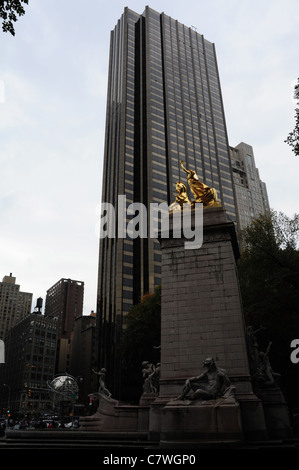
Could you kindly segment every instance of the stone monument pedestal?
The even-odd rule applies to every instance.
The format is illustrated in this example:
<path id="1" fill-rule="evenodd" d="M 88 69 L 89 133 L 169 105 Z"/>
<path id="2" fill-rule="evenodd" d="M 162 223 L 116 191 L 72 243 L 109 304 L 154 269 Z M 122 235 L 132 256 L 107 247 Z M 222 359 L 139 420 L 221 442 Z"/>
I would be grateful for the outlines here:
<path id="1" fill-rule="evenodd" d="M 196 249 L 185 249 L 186 238 L 174 238 L 173 218 L 170 218 L 169 236 L 163 239 L 163 231 L 159 239 L 162 252 L 161 343 L 161 373 L 159 398 L 152 404 L 150 414 L 150 437 L 165 441 L 188 436 L 192 441 L 205 439 L 240 439 L 244 438 L 267 439 L 267 434 L 261 400 L 253 393 L 248 361 L 245 328 L 235 261 L 238 255 L 238 246 L 233 222 L 229 220 L 224 209 L 221 206 L 203 209 L 203 245 Z M 172 400 L 180 395 L 186 379 L 199 375 L 202 371 L 202 361 L 208 357 L 213 357 L 218 366 L 226 370 L 227 374 L 236 390 L 237 403 L 213 405 L 210 401 L 203 404 L 173 404 Z M 192 221 L 194 230 L 195 217 L 192 209 Z"/>
<path id="2" fill-rule="evenodd" d="M 151 403 L 155 400 L 156 395 L 152 394 L 143 394 L 138 405 L 133 405 L 122 403 L 110 397 L 108 397 L 103 394 L 94 394 L 98 395 L 99 403 L 96 413 L 90 416 L 80 417 L 80 429 L 87 431 L 107 432 L 114 433 L 118 432 L 135 433 L 148 433 L 149 425 L 149 412 Z"/>
<path id="3" fill-rule="evenodd" d="M 272 386 L 274 387 L 266 387 L 262 389 L 256 391 L 257 395 L 262 401 L 266 424 L 270 439 L 287 439 L 293 436 L 292 428 L 291 428 L 289 412 L 288 407 L 282 392 L 278 387 Z"/>
<path id="4" fill-rule="evenodd" d="M 222 400 L 197 401 L 194 402 L 189 400 L 179 401 L 169 401 L 163 409 L 163 414 L 161 422 L 160 439 L 160 445 L 169 447 L 172 442 L 174 446 L 187 444 L 189 447 L 192 442 L 197 446 L 201 442 L 207 442 L 224 441 L 231 444 L 242 441 L 243 435 L 239 405 L 235 400 L 226 399 Z"/>
<path id="5" fill-rule="evenodd" d="M 138 415 L 136 407 L 133 407 L 129 405 L 122 405 L 115 399 L 106 397 L 105 395 L 99 395 L 99 405 L 95 414 L 80 419 L 80 427 L 90 431 L 103 431 L 107 432 L 118 431 L 136 431 L 138 427 Z"/>
<path id="6" fill-rule="evenodd" d="M 234 225 L 228 218 L 223 207 L 215 206 L 203 210 L 203 243 L 201 247 L 186 247 L 185 242 L 189 242 L 173 228 L 173 218 L 170 218 L 170 230 L 164 239 L 161 233 L 160 240 L 162 255 L 161 332 L 161 350 L 160 387 L 158 396 L 146 393 L 142 395 L 138 406 L 126 405 L 100 394 L 98 412 L 92 416 L 81 419 L 81 429 L 115 433 L 141 433 L 164 448 L 234 447 L 240 445 L 243 440 L 266 440 L 270 437 L 282 439 L 290 436 L 287 407 L 279 388 L 262 389 L 254 393 L 248 359 L 248 347 L 236 266 L 236 260 L 239 254 Z M 202 379 L 203 361 L 209 375 L 204 376 L 208 384 L 214 381 L 222 383 L 221 393 L 214 394 L 212 399 L 203 399 L 204 392 L 198 392 L 197 385 Z M 190 212 L 194 230 L 196 208 Z M 196 378 L 190 387 L 183 388 L 191 377 Z"/>

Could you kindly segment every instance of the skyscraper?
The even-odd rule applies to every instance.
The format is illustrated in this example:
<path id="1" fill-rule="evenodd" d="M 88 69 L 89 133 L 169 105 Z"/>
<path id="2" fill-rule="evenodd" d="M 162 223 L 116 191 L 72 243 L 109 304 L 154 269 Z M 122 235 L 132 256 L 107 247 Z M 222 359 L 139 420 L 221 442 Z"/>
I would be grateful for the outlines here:
<path id="1" fill-rule="evenodd" d="M 57 318 L 46 317 L 37 312 L 33 312 L 28 314 L 12 328 L 7 333 L 5 341 L 6 362 L 4 366 L 0 368 L 0 383 L 4 383 L 9 384 L 10 390 L 10 409 L 14 412 L 26 413 L 29 412 L 39 412 L 52 411 L 54 405 L 49 398 L 47 390 L 47 382 L 52 379 L 55 372 L 56 338 Z M 6 403 L 2 401 L 1 408 Z"/>
<path id="2" fill-rule="evenodd" d="M 266 185 L 260 178 L 258 169 L 256 168 L 253 149 L 251 145 L 242 142 L 235 147 L 230 147 L 231 158 L 236 196 L 236 208 L 238 225 L 238 229 L 242 230 L 248 226 L 254 218 L 255 218 L 270 211 Z"/>
<path id="3" fill-rule="evenodd" d="M 57 343 L 56 366 L 56 373 L 63 373 L 69 371 L 70 353 L 70 344 L 72 332 L 74 327 L 75 319 L 82 316 L 83 309 L 84 289 L 84 282 L 63 278 L 47 290 L 45 309 L 45 317 L 55 317 L 58 319 L 57 328 Z"/>
<path id="4" fill-rule="evenodd" d="M 175 186 L 176 180 L 187 181 L 179 163 L 184 159 L 186 167 L 195 170 L 200 179 L 217 190 L 219 200 L 231 218 L 236 221 L 234 190 L 223 104 L 214 44 L 192 29 L 169 17 L 146 7 L 142 15 L 126 9 L 111 33 L 102 196 L 102 202 L 110 202 L 118 213 L 118 195 L 125 195 L 127 207 L 130 203 L 141 202 L 147 207 L 152 202 L 169 204 L 174 201 Z M 126 238 L 104 238 L 100 244 L 98 288 L 97 322 L 99 341 L 99 367 L 106 367 L 112 384 L 108 384 L 117 395 L 120 375 L 118 351 L 124 319 L 131 305 L 138 302 L 142 295 L 161 283 L 161 268 L 160 247 L 158 241 L 150 237 L 130 239 Z"/>
<path id="5" fill-rule="evenodd" d="M 9 276 L 5 276 L 0 284 L 0 339 L 4 339 L 9 330 L 31 312 L 32 297 L 33 293 L 20 292 L 20 285 L 16 284 L 16 279 L 11 272 Z"/>

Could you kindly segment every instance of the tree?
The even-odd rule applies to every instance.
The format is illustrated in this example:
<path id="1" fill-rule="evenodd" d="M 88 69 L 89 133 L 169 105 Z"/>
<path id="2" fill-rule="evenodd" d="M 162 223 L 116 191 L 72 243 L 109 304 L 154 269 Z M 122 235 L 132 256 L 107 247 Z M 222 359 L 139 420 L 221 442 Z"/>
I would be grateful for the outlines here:
<path id="1" fill-rule="evenodd" d="M 12 24 L 18 20 L 17 15 L 22 16 L 26 13 L 22 3 L 28 4 L 28 0 L 0 0 L 0 16 L 3 20 L 2 23 L 2 30 L 5 32 L 10 32 L 13 36 L 15 35 L 14 24 Z"/>
<path id="2" fill-rule="evenodd" d="M 297 100 L 297 106 L 298 106 L 295 110 L 295 126 L 293 131 L 289 133 L 288 137 L 285 141 L 287 144 L 291 146 L 292 150 L 295 154 L 297 156 L 299 156 L 299 79 L 298 77 L 297 82 L 297 83 L 294 88 L 294 99 Z"/>
<path id="3" fill-rule="evenodd" d="M 272 211 L 267 215 L 262 215 L 241 233 L 242 246 L 240 259 L 238 265 L 241 292 L 246 325 L 257 328 L 262 325 L 266 328 L 259 336 L 261 348 L 264 352 L 271 341 L 270 360 L 273 370 L 282 375 L 282 384 L 289 403 L 299 405 L 299 388 L 298 365 L 292 363 L 290 359 L 291 350 L 290 345 L 292 340 L 299 338 L 299 253 L 298 249 L 299 229 L 299 215 L 295 214 L 293 218 L 289 218 L 285 214 Z"/>
<path id="4" fill-rule="evenodd" d="M 125 327 L 123 335 L 121 347 L 122 363 L 122 370 L 124 371 L 126 395 L 131 398 L 139 399 L 142 393 L 142 387 L 143 383 L 142 376 L 142 362 L 146 360 L 155 363 L 159 362 L 159 349 L 156 348 L 160 346 L 161 316 L 161 287 L 156 287 L 154 293 L 149 293 L 143 296 L 139 304 L 132 306 L 125 320 Z"/>

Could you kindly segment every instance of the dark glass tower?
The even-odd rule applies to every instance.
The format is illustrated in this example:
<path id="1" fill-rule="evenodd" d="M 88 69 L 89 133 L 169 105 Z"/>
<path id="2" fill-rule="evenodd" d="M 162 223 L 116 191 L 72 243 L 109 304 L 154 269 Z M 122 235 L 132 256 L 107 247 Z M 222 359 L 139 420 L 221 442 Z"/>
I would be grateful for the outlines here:
<path id="1" fill-rule="evenodd" d="M 218 198 L 232 219 L 236 220 L 232 175 L 226 126 L 214 44 L 192 29 L 165 15 L 146 7 L 144 13 L 140 15 L 127 8 L 111 33 L 104 164 L 103 175 L 102 202 L 112 203 L 117 213 L 118 195 L 125 195 L 127 206 L 134 202 L 140 202 L 147 206 L 152 202 L 171 204 L 175 198 L 175 183 L 179 180 L 186 182 L 186 174 L 181 170 L 180 161 L 184 159 L 186 167 L 194 169 L 201 180 L 217 190 Z M 101 240 L 99 262 L 97 320 L 99 344 L 99 367 L 106 367 L 110 381 L 109 385 L 115 396 L 119 394 L 120 375 L 119 364 L 119 346 L 125 316 L 131 305 L 138 302 L 142 295 L 161 283 L 161 269 L 160 248 L 157 240 L 150 238 L 137 238 L 133 240 L 128 238 L 106 238 Z"/>

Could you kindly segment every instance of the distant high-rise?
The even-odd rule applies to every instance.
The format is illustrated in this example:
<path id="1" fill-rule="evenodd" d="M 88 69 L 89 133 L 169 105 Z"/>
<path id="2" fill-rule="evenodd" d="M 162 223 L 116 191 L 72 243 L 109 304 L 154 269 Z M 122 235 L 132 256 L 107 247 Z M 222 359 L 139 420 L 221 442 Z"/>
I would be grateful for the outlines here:
<path id="1" fill-rule="evenodd" d="M 20 285 L 16 284 L 16 277 L 13 277 L 11 273 L 9 276 L 5 276 L 0 284 L 0 339 L 3 339 L 8 331 L 27 315 L 31 313 L 32 293 L 22 292 L 20 290 Z"/>
<path id="2" fill-rule="evenodd" d="M 269 212 L 270 208 L 268 198 L 266 184 L 260 179 L 259 172 L 255 165 L 253 147 L 243 142 L 235 147 L 230 147 L 231 159 L 232 164 L 236 198 L 237 224 L 238 230 L 242 230 L 248 226 L 252 220 L 262 214 Z"/>
<path id="3" fill-rule="evenodd" d="M 118 213 L 118 195 L 125 195 L 127 206 L 134 202 L 141 202 L 147 207 L 152 202 L 171 204 L 175 198 L 175 183 L 179 180 L 186 182 L 186 177 L 179 163 L 184 159 L 186 167 L 195 170 L 200 179 L 217 190 L 219 200 L 232 220 L 236 221 L 235 197 L 226 126 L 215 49 L 214 45 L 192 29 L 165 15 L 146 7 L 144 13 L 140 15 L 126 8 L 111 34 L 104 163 L 102 195 L 102 202 L 110 202 Z M 132 239 L 128 238 L 106 238 L 101 240 L 99 261 L 97 323 L 99 330 L 99 366 L 105 366 L 112 381 L 111 388 L 117 393 L 120 375 L 118 351 L 124 317 L 132 304 L 138 302 L 143 294 L 154 289 L 161 281 L 161 264 L 159 241 L 148 237 Z"/>
<path id="4" fill-rule="evenodd" d="M 75 319 L 71 343 L 71 356 L 69 373 L 75 377 L 82 377 L 82 382 L 79 388 L 81 403 L 85 403 L 86 402 L 91 391 L 97 390 L 98 386 L 98 376 L 91 373 L 92 367 L 97 367 L 95 363 L 95 348 L 96 340 L 95 342 L 96 319 L 94 312 L 89 315 L 84 315 Z"/>
<path id="5" fill-rule="evenodd" d="M 36 312 L 27 315 L 12 328 L 8 332 L 5 339 L 5 349 L 6 361 L 4 367 L 0 367 L 0 383 L 4 383 L 9 384 L 9 396 L 4 396 L 0 394 L 0 408 L 8 405 L 8 400 L 12 412 L 24 414 L 26 413 L 51 412 L 53 409 L 53 404 L 50 399 L 47 389 L 47 384 L 53 377 L 55 373 L 56 337 L 57 318 L 46 317 Z"/>
<path id="6" fill-rule="evenodd" d="M 82 316 L 83 310 L 84 288 L 84 282 L 70 279 L 61 279 L 47 291 L 45 309 L 45 317 L 57 317 L 58 321 L 57 326 L 57 344 L 56 367 L 56 373 L 69 372 L 70 346 L 71 335 L 74 327 L 75 319 Z"/>

